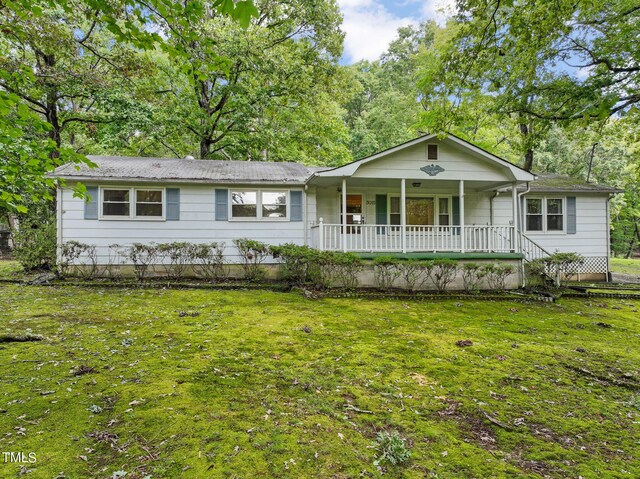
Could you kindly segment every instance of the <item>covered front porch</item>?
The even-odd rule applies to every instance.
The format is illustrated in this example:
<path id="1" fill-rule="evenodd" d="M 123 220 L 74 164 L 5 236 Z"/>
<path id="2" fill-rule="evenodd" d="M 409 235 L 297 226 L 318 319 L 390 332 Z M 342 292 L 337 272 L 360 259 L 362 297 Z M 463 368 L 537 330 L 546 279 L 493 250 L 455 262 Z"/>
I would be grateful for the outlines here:
<path id="1" fill-rule="evenodd" d="M 310 245 L 321 250 L 351 252 L 377 252 L 400 253 L 424 252 L 491 253 L 520 253 L 520 237 L 518 229 L 518 202 L 515 182 L 503 187 L 512 187 L 508 193 L 511 197 L 510 221 L 506 224 L 494 224 L 492 199 L 496 192 L 488 190 L 485 182 L 473 182 L 468 180 L 429 182 L 404 179 L 379 181 L 377 186 L 372 186 L 372 180 L 350 180 L 343 178 L 337 188 L 326 187 L 317 189 L 316 193 L 319 209 L 317 221 L 310 228 Z M 468 198 L 473 202 L 467 209 Z"/>
<path id="2" fill-rule="evenodd" d="M 316 172 L 307 184 L 315 198 L 315 218 L 309 226 L 310 244 L 318 249 L 331 251 L 408 253 L 415 252 L 497 253 L 521 253 L 521 237 L 518 225 L 519 212 L 518 185 L 523 185 L 535 178 L 532 174 L 451 134 L 442 139 L 435 135 L 426 135 L 401 145 L 340 167 Z M 494 211 L 494 198 L 509 195 L 510 202 L 500 201 L 500 211 Z"/>

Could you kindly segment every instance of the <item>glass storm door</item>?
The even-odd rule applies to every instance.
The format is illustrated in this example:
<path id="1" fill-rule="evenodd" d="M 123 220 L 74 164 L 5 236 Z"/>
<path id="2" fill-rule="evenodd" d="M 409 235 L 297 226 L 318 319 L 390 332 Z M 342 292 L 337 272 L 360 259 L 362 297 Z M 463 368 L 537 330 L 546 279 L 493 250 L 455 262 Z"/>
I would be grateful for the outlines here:
<path id="1" fill-rule="evenodd" d="M 347 194 L 346 203 L 346 207 L 347 211 L 346 216 L 346 221 L 347 225 L 360 225 L 364 224 L 363 205 L 363 196 L 360 194 Z M 347 233 L 355 233 L 359 235 L 361 228 L 350 226 L 347 229 Z M 342 223 L 342 197 L 340 198 L 341 218 Z"/>

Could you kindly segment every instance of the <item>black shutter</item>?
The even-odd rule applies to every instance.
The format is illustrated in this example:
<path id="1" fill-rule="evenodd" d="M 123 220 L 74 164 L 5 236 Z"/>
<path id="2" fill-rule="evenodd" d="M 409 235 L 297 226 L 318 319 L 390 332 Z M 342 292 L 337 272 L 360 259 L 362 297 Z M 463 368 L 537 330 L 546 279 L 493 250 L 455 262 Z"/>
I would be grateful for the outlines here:
<path id="1" fill-rule="evenodd" d="M 302 191 L 290 191 L 290 221 L 295 222 L 299 222 L 303 220 L 303 200 Z"/>
<path id="2" fill-rule="evenodd" d="M 376 213 L 376 225 L 387 225 L 387 194 L 379 194 L 375 196 L 376 205 L 375 209 Z M 376 228 L 377 234 L 386 234 L 386 228 Z"/>

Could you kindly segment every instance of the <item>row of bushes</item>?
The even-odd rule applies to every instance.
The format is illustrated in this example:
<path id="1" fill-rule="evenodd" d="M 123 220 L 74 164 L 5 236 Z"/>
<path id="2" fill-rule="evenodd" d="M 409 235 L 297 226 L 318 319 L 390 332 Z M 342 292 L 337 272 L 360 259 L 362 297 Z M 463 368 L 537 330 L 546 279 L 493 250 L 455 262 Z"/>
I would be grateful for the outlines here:
<path id="1" fill-rule="evenodd" d="M 388 256 L 377 257 L 370 263 L 351 253 L 321 251 L 305 246 L 290 244 L 271 246 L 255 240 L 243 238 L 232 241 L 240 256 L 244 279 L 257 282 L 265 278 L 266 270 L 262 263 L 270 256 L 279 261 L 281 279 L 297 286 L 309 286 L 319 289 L 335 286 L 354 288 L 359 285 L 362 271 L 371 263 L 376 286 L 382 289 L 387 289 L 397 286 L 411 290 L 419 290 L 429 285 L 440 291 L 446 290 L 460 273 L 464 290 L 469 291 L 477 290 L 483 280 L 491 289 L 500 290 L 505 288 L 506 278 L 515 272 L 513 266 L 508 264 L 489 264 L 461 263 L 447 259 L 425 260 L 402 260 Z M 161 274 L 175 280 L 180 280 L 190 273 L 202 279 L 216 281 L 228 277 L 229 271 L 225 258 L 225 243 L 198 244 L 183 242 L 156 244 L 135 243 L 130 246 L 109 245 L 107 262 L 99 262 L 96 247 L 75 241 L 69 241 L 62 245 L 57 265 L 57 271 L 62 277 L 74 272 L 87 279 L 98 277 L 114 277 L 118 275 L 120 264 L 131 264 L 137 279 L 141 282 L 152 274 Z"/>
<path id="2" fill-rule="evenodd" d="M 478 289 L 482 280 L 486 280 L 491 289 L 501 290 L 505 288 L 506 278 L 515 272 L 513 266 L 508 264 L 491 264 L 461 263 L 448 259 L 420 260 L 407 260 L 386 256 L 379 256 L 372 261 L 373 271 L 376 286 L 382 289 L 395 287 L 400 280 L 402 287 L 414 291 L 422 288 L 429 282 L 439 291 L 446 291 L 460 271 L 463 282 L 463 286 L 466 291 L 473 291 Z M 321 251 L 293 244 L 270 247 L 274 258 L 279 258 L 282 263 L 281 273 L 284 279 L 299 285 L 311 285 L 322 288 L 337 283 L 345 287 L 354 287 L 358 285 L 360 274 L 367 263 L 355 254 Z"/>
<path id="3" fill-rule="evenodd" d="M 138 280 L 142 281 L 152 273 L 163 273 L 173 279 L 178 280 L 184 278 L 190 267 L 197 277 L 212 281 L 224 278 L 227 274 L 224 257 L 225 243 L 216 243 L 198 244 L 183 242 L 176 242 L 160 244 L 150 244 L 134 243 L 130 246 L 123 246 L 115 244 L 109 246 L 107 263 L 99 262 L 96 247 L 75 241 L 69 241 L 62 245 L 57 264 L 57 273 L 62 276 L 66 276 L 73 272 L 87 279 L 99 277 L 116 277 L 119 273 L 119 265 L 127 262 L 133 265 L 135 275 Z M 162 267 L 162 271 L 157 270 Z"/>

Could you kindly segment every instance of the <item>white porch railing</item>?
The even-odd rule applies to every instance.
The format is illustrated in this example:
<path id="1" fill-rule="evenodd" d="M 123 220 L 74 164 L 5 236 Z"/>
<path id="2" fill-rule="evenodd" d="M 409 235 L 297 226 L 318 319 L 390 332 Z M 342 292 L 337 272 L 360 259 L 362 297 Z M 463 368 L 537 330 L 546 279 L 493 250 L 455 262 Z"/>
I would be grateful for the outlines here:
<path id="1" fill-rule="evenodd" d="M 322 250 L 364 252 L 461 252 L 516 252 L 518 247 L 515 237 L 514 226 L 429 226 L 407 225 L 404 229 L 399 225 L 347 225 L 345 229 L 341 224 L 325 224 L 321 222 L 311 227 L 311 246 Z"/>

